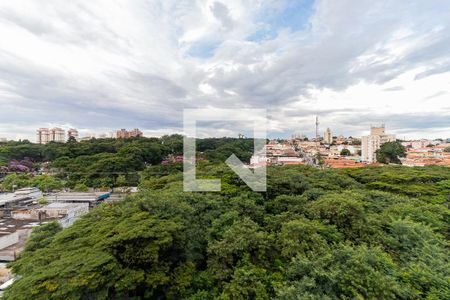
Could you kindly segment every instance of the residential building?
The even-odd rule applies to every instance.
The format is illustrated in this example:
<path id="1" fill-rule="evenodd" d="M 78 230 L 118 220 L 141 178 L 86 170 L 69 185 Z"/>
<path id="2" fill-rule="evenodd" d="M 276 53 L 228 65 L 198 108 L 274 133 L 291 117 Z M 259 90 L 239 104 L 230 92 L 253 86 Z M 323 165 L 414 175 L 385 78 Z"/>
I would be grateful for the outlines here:
<path id="1" fill-rule="evenodd" d="M 434 144 L 433 141 L 425 139 L 421 139 L 423 140 L 418 140 L 406 141 L 402 142 L 402 145 L 407 148 L 409 148 L 418 149 L 427 147 L 428 145 L 432 145 Z"/>
<path id="2" fill-rule="evenodd" d="M 51 129 L 50 130 L 50 141 L 59 142 L 64 142 L 65 140 L 65 132 L 63 129 L 59 128 L 53 128 Z"/>
<path id="3" fill-rule="evenodd" d="M 347 138 L 345 136 L 341 135 L 340 135 L 336 137 L 336 144 L 343 144 L 347 142 Z"/>
<path id="4" fill-rule="evenodd" d="M 353 155 L 357 155 L 359 150 L 361 150 L 361 146 L 357 145 L 346 145 L 340 144 L 342 145 L 337 145 L 335 148 L 339 154 L 345 149 L 349 150 L 350 154 Z M 330 147 L 330 149 L 334 149 L 334 147 Z"/>
<path id="5" fill-rule="evenodd" d="M 125 129 L 121 129 L 117 131 L 116 132 L 116 137 L 119 138 L 126 138 L 130 137 L 128 135 L 128 131 Z"/>
<path id="6" fill-rule="evenodd" d="M 333 140 L 333 138 L 330 128 L 327 128 L 327 129 L 324 134 L 324 137 L 323 142 L 326 144 L 332 144 Z"/>
<path id="7" fill-rule="evenodd" d="M 119 138 L 124 138 L 139 137 L 143 136 L 143 133 L 138 129 L 136 128 L 130 131 L 125 130 L 127 129 L 121 129 L 117 131 L 116 132 L 116 137 Z"/>
<path id="8" fill-rule="evenodd" d="M 277 141 L 272 141 L 265 145 L 263 149 L 251 157 L 250 162 L 250 167 L 255 167 L 271 165 L 301 164 L 305 164 L 304 158 L 296 151 L 294 146 L 288 143 L 280 143 Z"/>
<path id="9" fill-rule="evenodd" d="M 328 157 L 324 159 L 324 163 L 326 167 L 333 168 L 358 168 L 366 166 L 365 164 L 359 162 L 352 159 L 337 157 Z"/>
<path id="10" fill-rule="evenodd" d="M 73 128 L 72 128 L 68 130 L 68 138 L 70 139 L 72 137 L 76 140 L 78 140 L 79 136 L 79 134 L 77 130 Z"/>
<path id="11" fill-rule="evenodd" d="M 130 131 L 129 132 L 129 137 L 142 137 L 143 135 L 143 133 L 138 129 L 136 128 Z"/>
<path id="12" fill-rule="evenodd" d="M 301 133 L 296 133 L 292 135 L 292 140 L 302 140 L 302 141 L 306 139 L 307 139 L 306 135 L 305 135 Z"/>
<path id="13" fill-rule="evenodd" d="M 36 132 L 36 142 L 39 144 L 45 144 L 49 142 L 49 129 L 47 128 L 38 128 Z"/>
<path id="14" fill-rule="evenodd" d="M 370 135 L 362 137 L 361 141 L 362 161 L 370 163 L 376 162 L 376 152 L 384 143 L 389 142 L 397 140 L 396 139 L 395 135 L 390 134 L 386 134 L 384 125 L 378 127 L 371 127 Z"/>
<path id="15" fill-rule="evenodd" d="M 441 143 L 429 146 L 433 144 L 431 140 L 418 140 L 416 141 L 410 141 L 402 143 L 407 149 L 406 157 L 401 159 L 402 165 L 409 166 L 416 166 L 437 165 L 450 166 L 450 153 L 444 151 L 445 148 L 450 146 L 450 144 L 445 143 Z"/>
<path id="16" fill-rule="evenodd" d="M 36 134 L 36 142 L 39 144 L 45 144 L 49 142 L 64 142 L 65 140 L 65 132 L 63 129 L 55 127 L 55 128 L 48 129 L 50 128 L 41 128 L 37 129 Z"/>
<path id="17" fill-rule="evenodd" d="M 7 141 L 7 139 L 5 138 L 0 138 L 0 143 L 8 142 Z"/>

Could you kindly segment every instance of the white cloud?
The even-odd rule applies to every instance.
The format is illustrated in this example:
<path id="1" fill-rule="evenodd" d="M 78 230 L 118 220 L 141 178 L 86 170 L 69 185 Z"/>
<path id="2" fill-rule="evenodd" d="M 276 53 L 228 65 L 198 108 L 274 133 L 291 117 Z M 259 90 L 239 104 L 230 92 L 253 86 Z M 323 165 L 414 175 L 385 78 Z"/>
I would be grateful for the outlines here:
<path id="1" fill-rule="evenodd" d="M 0 2 L 0 136 L 34 139 L 34 129 L 50 123 L 73 126 L 98 132 L 126 127 L 139 127 L 149 132 L 181 131 L 182 109 L 192 107 L 244 107 L 267 108 L 271 114 L 270 129 L 274 134 L 287 136 L 298 131 L 313 134 L 313 114 L 320 114 L 323 127 L 329 126 L 344 134 L 361 135 L 370 123 L 385 122 L 392 131 L 411 136 L 444 135 L 450 124 L 448 99 L 450 90 L 450 3 L 442 1 L 341 1 L 321 0 L 295 17 L 304 19 L 285 20 L 285 11 L 290 8 L 289 0 L 257 1 L 232 0 L 228 1 L 106 1 L 4 1 Z M 285 24 L 301 22 L 307 25 L 296 31 Z M 261 38 L 251 38 L 261 30 L 271 33 Z"/>

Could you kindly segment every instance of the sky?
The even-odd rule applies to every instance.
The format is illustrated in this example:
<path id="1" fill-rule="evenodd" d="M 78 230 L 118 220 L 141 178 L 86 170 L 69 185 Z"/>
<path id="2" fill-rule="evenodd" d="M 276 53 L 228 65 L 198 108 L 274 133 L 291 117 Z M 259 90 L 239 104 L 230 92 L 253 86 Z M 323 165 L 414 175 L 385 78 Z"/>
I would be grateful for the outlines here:
<path id="1" fill-rule="evenodd" d="M 35 130 L 40 127 L 77 128 L 82 135 L 106 133 L 121 128 L 141 128 L 147 137 L 183 132 L 183 110 L 196 108 L 259 109 L 267 109 L 269 137 L 288 137 L 294 134 L 314 135 L 315 115 L 319 116 L 321 134 L 329 126 L 334 135 L 360 136 L 368 133 L 370 126 L 385 123 L 388 132 L 396 134 L 400 138 L 450 138 L 450 0 L 385 1 L 347 0 L 248 0 L 213 0 L 209 1 L 185 0 L 123 0 L 69 1 L 1 0 L 0 5 L 0 138 L 35 140 Z M 205 125 L 200 131 L 206 136 L 236 136 L 240 132 L 246 132 L 250 126 L 231 122 L 219 122 Z"/>

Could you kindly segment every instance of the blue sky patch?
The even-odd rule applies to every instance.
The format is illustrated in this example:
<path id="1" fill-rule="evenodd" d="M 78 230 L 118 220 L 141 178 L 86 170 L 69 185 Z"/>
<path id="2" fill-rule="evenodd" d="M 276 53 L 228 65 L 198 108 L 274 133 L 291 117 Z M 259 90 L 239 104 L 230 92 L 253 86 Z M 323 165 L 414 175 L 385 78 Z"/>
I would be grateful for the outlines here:
<path id="1" fill-rule="evenodd" d="M 314 5 L 314 0 L 301 0 L 295 1 L 288 1 L 279 11 L 265 11 L 261 16 L 259 20 L 263 24 L 263 28 L 248 37 L 248 41 L 258 41 L 271 39 L 275 38 L 280 30 L 289 29 L 294 32 L 304 29 L 308 23 L 310 17 L 313 13 Z"/>

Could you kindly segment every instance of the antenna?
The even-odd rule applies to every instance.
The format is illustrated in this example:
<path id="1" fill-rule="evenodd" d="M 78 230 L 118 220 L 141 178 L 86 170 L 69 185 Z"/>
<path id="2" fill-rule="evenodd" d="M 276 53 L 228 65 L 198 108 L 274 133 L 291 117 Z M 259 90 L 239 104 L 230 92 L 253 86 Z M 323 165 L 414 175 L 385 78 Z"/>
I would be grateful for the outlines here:
<path id="1" fill-rule="evenodd" d="M 316 134 L 316 139 L 319 140 L 319 119 L 317 115 L 316 118 L 315 126 Z"/>

